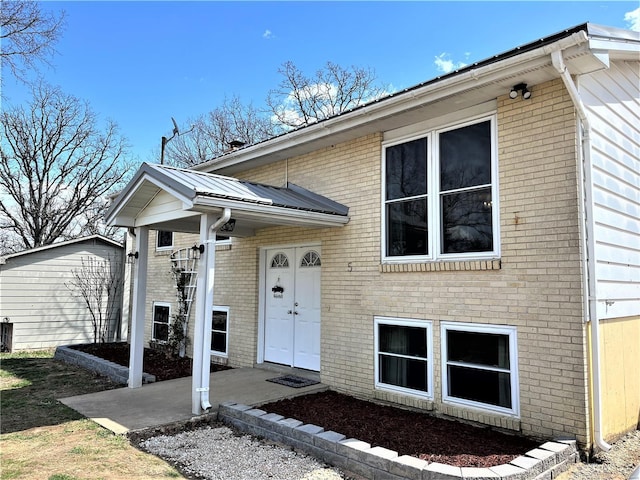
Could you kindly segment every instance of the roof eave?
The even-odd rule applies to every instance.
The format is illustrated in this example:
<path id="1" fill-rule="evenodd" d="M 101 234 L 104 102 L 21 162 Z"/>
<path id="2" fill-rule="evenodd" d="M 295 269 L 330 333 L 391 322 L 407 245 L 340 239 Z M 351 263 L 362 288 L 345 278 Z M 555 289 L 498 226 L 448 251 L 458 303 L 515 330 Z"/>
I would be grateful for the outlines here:
<path id="1" fill-rule="evenodd" d="M 551 51 L 564 50 L 571 47 L 587 44 L 589 38 L 584 30 L 577 30 L 553 42 L 521 53 L 516 50 L 504 54 L 505 58 L 476 67 L 472 66 L 399 93 L 308 126 L 225 155 L 216 159 L 194 166 L 194 170 L 215 172 L 219 171 L 230 172 L 238 171 L 240 165 L 268 156 L 275 159 L 286 158 L 286 151 L 317 140 L 392 116 L 398 113 L 430 103 L 466 90 L 472 87 L 477 87 L 517 73 L 535 62 L 548 61 Z"/>

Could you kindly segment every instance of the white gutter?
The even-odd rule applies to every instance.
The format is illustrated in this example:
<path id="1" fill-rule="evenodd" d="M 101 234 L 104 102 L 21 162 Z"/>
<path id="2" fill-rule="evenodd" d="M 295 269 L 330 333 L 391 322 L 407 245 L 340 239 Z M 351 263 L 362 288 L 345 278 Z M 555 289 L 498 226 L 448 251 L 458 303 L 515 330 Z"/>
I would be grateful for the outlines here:
<path id="1" fill-rule="evenodd" d="M 608 451 L 612 447 L 602 438 L 602 409 L 601 402 L 602 398 L 600 374 L 600 340 L 599 323 L 596 300 L 595 247 L 594 233 L 591 224 L 593 220 L 593 203 L 591 171 L 591 126 L 587 115 L 585 106 L 566 66 L 560 50 L 556 50 L 551 53 L 552 64 L 560 74 L 578 114 L 582 127 L 582 148 L 579 152 L 582 156 L 582 168 L 578 168 L 580 175 L 580 202 L 579 206 L 583 253 L 584 273 L 585 322 L 591 322 L 591 340 L 593 398 L 594 420 L 594 442 L 601 450 Z"/>
<path id="2" fill-rule="evenodd" d="M 205 298 L 205 318 L 210 318 L 210 313 L 213 309 L 213 297 L 216 247 L 216 233 L 222 226 L 228 222 L 231 216 L 231 208 L 225 208 L 222 215 L 209 229 L 207 243 L 205 247 L 206 260 L 206 264 L 209 268 L 207 273 L 205 289 L 207 293 L 211 292 L 211 295 L 207 294 Z M 212 407 L 209 396 L 210 374 L 210 366 L 211 358 L 210 347 L 211 329 L 209 324 L 206 321 L 202 323 L 202 331 L 200 332 L 202 340 L 202 358 L 200 398 L 200 403 L 203 410 L 207 410 Z"/>

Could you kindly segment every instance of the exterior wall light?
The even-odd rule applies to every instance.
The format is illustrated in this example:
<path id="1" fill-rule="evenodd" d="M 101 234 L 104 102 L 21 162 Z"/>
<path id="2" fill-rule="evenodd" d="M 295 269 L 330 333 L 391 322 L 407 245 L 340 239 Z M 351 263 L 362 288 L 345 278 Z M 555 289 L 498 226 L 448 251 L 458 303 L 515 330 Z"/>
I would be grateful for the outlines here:
<path id="1" fill-rule="evenodd" d="M 521 92 L 522 96 L 522 98 L 526 100 L 531 98 L 531 92 L 527 89 L 527 84 L 523 83 L 518 83 L 520 84 L 514 85 L 509 94 L 509 98 L 513 99 L 517 98 L 518 94 L 518 92 Z"/>

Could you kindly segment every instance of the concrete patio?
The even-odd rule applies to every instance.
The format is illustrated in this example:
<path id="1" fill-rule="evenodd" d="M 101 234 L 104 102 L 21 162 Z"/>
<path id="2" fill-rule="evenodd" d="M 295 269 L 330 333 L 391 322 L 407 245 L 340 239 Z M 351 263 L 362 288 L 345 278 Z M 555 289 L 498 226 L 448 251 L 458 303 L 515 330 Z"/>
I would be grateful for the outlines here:
<path id="1" fill-rule="evenodd" d="M 59 399 L 64 404 L 106 428 L 118 434 L 189 420 L 194 417 L 191 413 L 191 377 L 146 384 L 140 388 L 131 389 L 126 387 L 117 389 Z M 277 371 L 254 368 L 239 368 L 213 373 L 210 378 L 210 400 L 212 407 L 208 413 L 216 413 L 221 403 L 230 402 L 252 405 L 257 405 L 305 394 L 327 390 L 326 386 L 320 383 L 306 387 L 294 388 L 266 381 L 283 374 Z M 304 375 L 312 378 L 314 374 Z"/>

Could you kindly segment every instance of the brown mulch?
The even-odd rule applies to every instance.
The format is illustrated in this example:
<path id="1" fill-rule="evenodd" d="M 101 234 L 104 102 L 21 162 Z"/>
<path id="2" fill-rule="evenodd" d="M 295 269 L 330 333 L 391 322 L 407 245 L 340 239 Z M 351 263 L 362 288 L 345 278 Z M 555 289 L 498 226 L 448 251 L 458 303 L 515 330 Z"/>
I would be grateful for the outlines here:
<path id="1" fill-rule="evenodd" d="M 322 427 L 365 442 L 397 451 L 399 455 L 410 455 L 429 461 L 464 467 L 488 467 L 508 463 L 515 458 L 538 446 L 539 442 L 519 436 L 503 433 L 487 427 L 480 427 L 423 413 L 378 404 L 361 400 L 332 391 L 320 392 L 262 405 L 261 409 Z M 192 375 L 191 358 L 173 358 L 158 350 L 144 348 L 143 370 L 156 376 L 159 381 Z M 130 346 L 125 343 L 79 345 L 72 347 L 128 367 Z M 226 369 L 230 367 L 212 364 L 212 372 Z"/>
<path id="2" fill-rule="evenodd" d="M 192 374 L 192 362 L 191 358 L 185 357 L 175 357 L 168 355 L 162 351 L 149 348 L 144 348 L 143 361 L 143 371 L 156 376 L 156 381 L 161 381 L 191 376 Z M 129 344 L 124 342 L 113 343 L 76 345 L 70 348 L 79 350 L 113 362 L 120 365 L 129 367 Z M 211 364 L 211 372 L 225 370 L 231 368 L 221 365 Z"/>
<path id="3" fill-rule="evenodd" d="M 399 455 L 410 455 L 429 461 L 464 467 L 488 467 L 508 463 L 515 458 L 538 446 L 538 442 L 519 436 L 499 432 L 487 427 L 480 427 L 427 414 L 376 404 L 331 391 L 326 391 L 262 405 L 260 409 L 323 427 L 327 431 L 331 430 L 368 443 L 397 451 Z"/>

